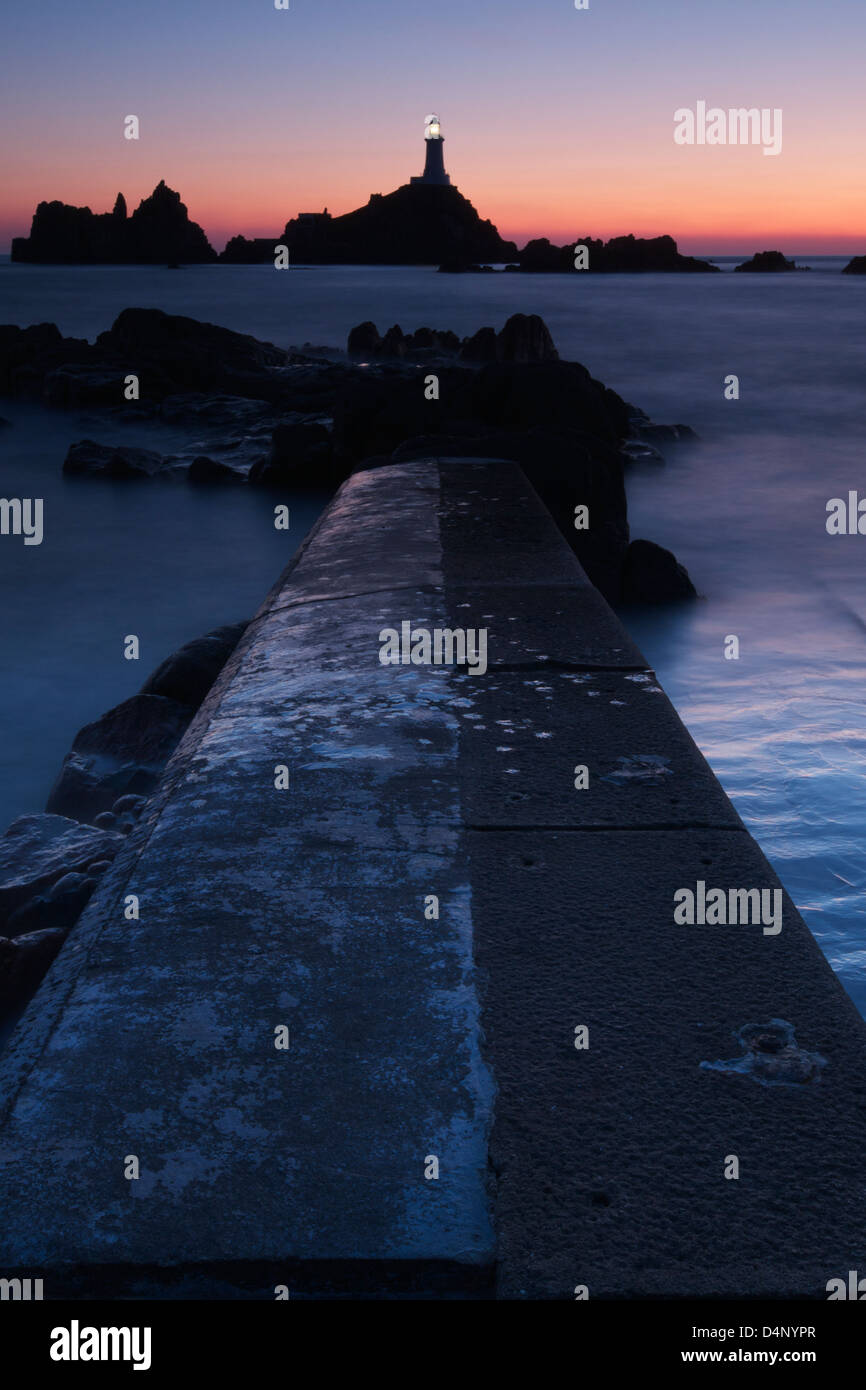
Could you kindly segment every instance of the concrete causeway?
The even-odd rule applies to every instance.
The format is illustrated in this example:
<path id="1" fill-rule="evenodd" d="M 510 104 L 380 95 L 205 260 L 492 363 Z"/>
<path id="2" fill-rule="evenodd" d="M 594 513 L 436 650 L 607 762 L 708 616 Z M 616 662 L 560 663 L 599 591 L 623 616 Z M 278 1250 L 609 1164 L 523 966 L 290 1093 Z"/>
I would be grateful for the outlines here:
<path id="1" fill-rule="evenodd" d="M 584 573 L 518 466 L 503 461 L 434 459 L 360 472 L 348 481 L 266 600 L 175 754 L 159 787 L 0 1058 L 0 1275 L 43 1277 L 46 1296 L 266 1297 L 285 1284 L 293 1297 L 479 1298 L 826 1297 L 826 1281 L 866 1267 L 866 1027 L 788 897 L 778 935 L 754 925 L 677 925 L 673 894 L 702 882 L 726 890 L 781 886 L 633 643 Z M 452 665 L 382 665 L 380 631 L 485 629 L 487 673 Z M 701 1066 L 747 1055 L 737 1030 L 778 1019 L 793 1025 L 800 1054 L 759 1051 L 757 1076 Z M 814 1053 L 825 1060 L 819 1079 L 799 1080 Z"/>

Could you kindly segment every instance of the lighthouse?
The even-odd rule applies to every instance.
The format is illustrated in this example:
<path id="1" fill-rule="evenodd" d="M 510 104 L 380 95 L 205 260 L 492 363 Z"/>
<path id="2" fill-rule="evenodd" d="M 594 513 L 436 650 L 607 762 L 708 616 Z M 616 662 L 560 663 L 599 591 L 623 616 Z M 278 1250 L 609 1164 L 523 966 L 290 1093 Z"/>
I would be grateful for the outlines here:
<path id="1" fill-rule="evenodd" d="M 411 178 L 412 185 L 436 185 L 441 186 L 450 185 L 450 179 L 445 171 L 443 149 L 444 141 L 438 116 L 431 114 L 426 118 L 425 127 L 426 161 L 423 175 Z"/>

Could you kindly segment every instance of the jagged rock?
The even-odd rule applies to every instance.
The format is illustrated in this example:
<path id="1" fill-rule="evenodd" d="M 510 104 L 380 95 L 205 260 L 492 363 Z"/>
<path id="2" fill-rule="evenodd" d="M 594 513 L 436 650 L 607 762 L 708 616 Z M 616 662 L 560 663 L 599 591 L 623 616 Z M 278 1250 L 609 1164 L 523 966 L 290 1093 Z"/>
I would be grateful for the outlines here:
<path id="1" fill-rule="evenodd" d="M 623 563 L 622 582 L 622 598 L 625 603 L 658 604 L 684 599 L 697 598 L 697 593 L 687 571 L 670 551 L 647 540 L 635 540 L 628 546 Z"/>
<path id="2" fill-rule="evenodd" d="M 842 274 L 861 275 L 866 275 L 866 254 L 859 256 L 854 256 L 844 268 Z"/>
<path id="3" fill-rule="evenodd" d="M 21 816 L 11 824 L 0 841 L 0 927 L 4 926 L 12 914 L 34 897 L 47 895 L 49 889 L 69 872 L 91 874 L 90 864 L 103 860 L 112 860 L 122 840 L 118 837 L 54 813 Z"/>
<path id="4" fill-rule="evenodd" d="M 159 695 L 144 693 L 131 697 L 79 731 L 49 796 L 46 810 L 96 824 L 97 816 L 108 811 L 123 793 L 148 794 L 156 784 L 163 768 L 183 735 L 191 717 L 190 706 Z"/>
<path id="5" fill-rule="evenodd" d="M 252 467 L 248 480 L 253 485 L 270 487 L 288 485 L 295 487 L 327 489 L 338 484 L 346 476 L 346 470 L 334 468 L 332 436 L 322 424 L 298 421 L 280 424 L 273 431 L 269 455 Z"/>
<path id="6" fill-rule="evenodd" d="M 467 262 L 500 262 L 514 259 L 517 253 L 514 243 L 503 241 L 492 222 L 482 220 L 471 203 L 454 186 L 405 185 L 385 196 L 373 194 L 367 205 L 337 218 L 326 213 L 292 219 L 278 240 L 289 246 L 292 263 L 319 264 L 418 264 L 435 266 L 450 257 Z M 269 244 L 272 259 L 274 243 Z"/>
<path id="7" fill-rule="evenodd" d="M 378 355 L 384 358 L 403 358 L 406 354 L 406 340 L 398 324 L 388 329 L 382 341 L 380 351 Z"/>
<path id="8" fill-rule="evenodd" d="M 381 349 L 382 341 L 375 324 L 367 321 L 351 329 L 349 334 L 347 352 L 349 357 L 358 360 L 368 360 L 379 355 Z"/>
<path id="9" fill-rule="evenodd" d="M 145 696 L 158 696 L 188 707 L 192 710 L 198 709 L 246 629 L 247 623 L 243 622 L 219 628 L 186 644 L 170 655 L 151 675 L 142 687 L 141 694 Z M 125 795 L 111 807 L 116 812 L 123 812 L 143 803 L 141 796 Z"/>
<path id="10" fill-rule="evenodd" d="M 171 470 L 163 456 L 151 450 L 128 446 L 109 446 L 98 444 L 91 440 L 84 440 L 70 446 L 63 465 L 63 474 L 74 476 L 107 477 L 118 479 L 149 478 Z"/>
<path id="11" fill-rule="evenodd" d="M 592 273 L 679 272 L 717 273 L 719 268 L 706 261 L 680 254 L 674 238 L 667 236 L 645 239 L 628 235 L 610 239 L 607 243 L 588 237 L 580 237 L 562 247 L 555 247 L 546 237 L 530 241 L 520 255 L 520 266 L 522 271 L 580 274 Z M 581 272 L 575 269 L 575 246 L 586 246 L 588 253 L 588 265 Z"/>
<path id="12" fill-rule="evenodd" d="M 756 253 L 750 260 L 735 267 L 735 272 L 747 272 L 772 273 L 793 271 L 797 268 L 794 261 L 786 259 L 781 251 L 765 251 L 760 253 Z"/>
<path id="13" fill-rule="evenodd" d="M 29 238 L 14 238 L 11 260 L 41 263 L 119 263 L 210 262 L 218 259 L 200 226 L 191 221 L 179 195 L 161 180 L 150 196 L 142 200 L 133 214 L 127 218 L 125 201 L 120 193 L 111 213 L 95 214 L 88 208 L 73 207 L 57 201 L 39 203 L 33 219 Z"/>
<path id="14" fill-rule="evenodd" d="M 560 358 L 545 322 L 537 315 L 525 315 L 518 313 L 509 318 L 497 339 L 497 359 L 502 362 L 528 363 L 556 361 Z"/>
<path id="15" fill-rule="evenodd" d="M 491 327 L 483 327 L 474 334 L 464 340 L 460 352 L 460 360 L 471 363 L 484 363 L 495 362 L 497 358 L 498 335 L 495 329 Z"/>

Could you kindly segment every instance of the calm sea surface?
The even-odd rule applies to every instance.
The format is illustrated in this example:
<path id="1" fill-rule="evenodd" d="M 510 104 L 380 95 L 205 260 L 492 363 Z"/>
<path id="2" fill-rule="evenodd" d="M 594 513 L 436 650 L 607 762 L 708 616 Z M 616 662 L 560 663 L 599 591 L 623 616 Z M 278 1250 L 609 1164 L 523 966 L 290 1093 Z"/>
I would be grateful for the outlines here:
<path id="1" fill-rule="evenodd" d="M 447 276 L 423 269 L 218 267 L 184 269 L 23 267 L 0 260 L 0 323 L 56 322 L 64 333 L 93 338 L 126 306 L 152 306 L 218 323 L 277 343 L 343 346 L 350 326 L 366 319 L 411 330 L 423 324 L 467 333 L 519 311 L 543 315 L 563 356 L 575 359 L 659 421 L 689 423 L 703 436 L 701 445 L 629 474 L 631 531 L 674 548 L 704 598 L 681 609 L 627 615 L 628 625 L 744 819 L 761 844 L 861 1011 L 866 1012 L 866 537 L 827 536 L 825 502 L 858 487 L 866 497 L 866 280 L 839 275 L 844 260 L 803 258 L 811 272 L 779 276 Z M 0 823 L 41 807 L 75 730 L 138 688 L 149 670 L 184 640 L 251 614 L 319 512 L 320 500 L 295 498 L 290 535 L 273 531 L 271 499 L 251 491 L 63 480 L 60 470 L 68 444 L 86 435 L 114 443 L 118 434 L 91 419 L 2 402 L 13 427 L 0 430 L 1 495 L 45 497 L 47 535 L 39 548 L 5 538 L 0 549 L 0 714 L 5 734 L 0 750 Z M 168 449 L 187 441 L 186 433 L 141 426 L 123 430 L 123 439 Z M 122 638 L 133 631 L 142 639 L 140 663 L 120 660 Z M 729 373 L 740 377 L 740 400 L 725 401 L 722 386 Z M 733 634 L 740 640 L 740 661 L 724 660 L 724 640 Z"/>

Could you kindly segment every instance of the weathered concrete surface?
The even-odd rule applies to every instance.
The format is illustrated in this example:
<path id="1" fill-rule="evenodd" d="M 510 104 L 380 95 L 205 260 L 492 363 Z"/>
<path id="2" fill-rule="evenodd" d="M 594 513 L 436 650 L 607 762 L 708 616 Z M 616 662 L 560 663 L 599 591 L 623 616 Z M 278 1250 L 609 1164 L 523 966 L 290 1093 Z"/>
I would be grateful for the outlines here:
<path id="1" fill-rule="evenodd" d="M 790 902 L 778 937 L 753 926 L 675 926 L 672 895 L 682 886 L 777 887 L 776 880 L 632 642 L 585 577 L 518 467 L 501 461 L 427 461 L 360 473 L 347 484 L 267 600 L 196 717 L 146 810 L 22 1022 L 0 1068 L 0 1273 L 25 1270 L 46 1278 L 46 1296 L 111 1292 L 223 1297 L 272 1296 L 275 1282 L 302 1296 L 570 1298 L 584 1284 L 592 1296 L 822 1296 L 827 1279 L 866 1265 L 860 1159 L 866 1145 L 866 1029 Z M 735 1030 L 773 1017 L 793 1023 L 799 1044 L 827 1059 L 819 1083 L 784 1087 L 704 1070 L 700 1063 L 736 1056 Z M 488 629 L 488 672 L 379 664 L 379 631 L 401 625 Z M 290 1050 L 274 1049 L 274 1028 L 290 1027 Z M 123 917 L 129 893 L 140 898 L 140 920 Z M 725 1159 L 740 1157 L 740 1180 L 724 1179 Z M 589 767 L 589 788 L 574 790 L 574 767 Z M 125 1157 L 139 1157 L 140 1179 L 124 1178 Z M 574 1028 L 586 1024 L 591 1046 L 575 1050 Z M 289 768 L 290 789 L 274 789 L 276 766 Z M 439 897 L 439 920 L 424 917 L 427 895 Z M 424 1178 L 430 1156 L 439 1159 L 439 1179 Z"/>

